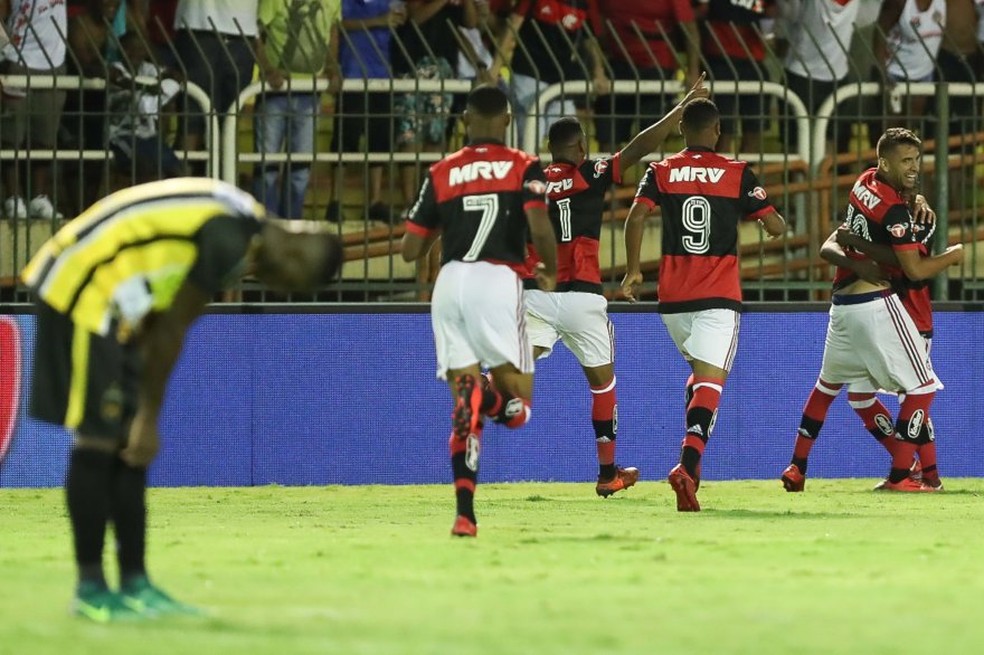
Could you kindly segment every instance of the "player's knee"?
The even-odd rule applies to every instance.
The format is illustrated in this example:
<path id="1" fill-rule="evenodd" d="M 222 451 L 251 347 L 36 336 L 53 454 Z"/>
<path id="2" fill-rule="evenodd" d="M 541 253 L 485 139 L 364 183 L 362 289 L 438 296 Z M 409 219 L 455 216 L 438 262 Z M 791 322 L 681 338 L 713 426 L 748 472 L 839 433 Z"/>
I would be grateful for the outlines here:
<path id="1" fill-rule="evenodd" d="M 856 411 L 866 409 L 874 405 L 877 399 L 874 393 L 848 392 L 848 401 L 850 406 Z"/>

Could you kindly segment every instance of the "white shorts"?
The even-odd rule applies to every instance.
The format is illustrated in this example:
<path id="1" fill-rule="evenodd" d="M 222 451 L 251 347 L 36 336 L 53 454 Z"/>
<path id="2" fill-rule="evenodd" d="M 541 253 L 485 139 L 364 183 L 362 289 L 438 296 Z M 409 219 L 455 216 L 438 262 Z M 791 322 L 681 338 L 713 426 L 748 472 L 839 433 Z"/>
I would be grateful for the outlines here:
<path id="1" fill-rule="evenodd" d="M 614 338 L 613 327 L 607 315 L 607 299 L 599 294 L 584 292 L 547 292 L 539 290 L 525 290 L 525 299 L 527 314 L 527 330 L 532 346 L 547 349 L 541 357 L 549 356 L 556 341 L 560 339 L 574 355 L 583 367 L 591 368 L 612 364 L 614 359 Z"/>
<path id="2" fill-rule="evenodd" d="M 662 319 L 672 339 L 680 352 L 687 361 L 700 361 L 730 372 L 737 350 L 740 321 L 740 314 L 734 310 L 719 308 L 684 313 L 662 314 Z"/>
<path id="3" fill-rule="evenodd" d="M 532 373 L 534 369 L 532 350 L 526 331 L 522 284 L 516 273 L 507 266 L 481 261 L 469 263 L 453 261 L 442 266 L 436 281 L 432 298 L 431 316 L 438 364 L 437 377 L 445 379 L 448 370 L 461 369 L 476 364 L 491 368 L 510 363 L 523 373 Z"/>
<path id="4" fill-rule="evenodd" d="M 870 380 L 848 384 L 848 392 L 865 393 L 880 393 L 894 395 L 898 393 L 879 388 L 873 388 L 876 386 Z M 932 340 L 931 338 L 921 337 L 926 349 L 926 365 L 933 373 L 936 378 L 936 391 L 944 389 L 944 385 L 938 376 L 936 376 L 933 367 L 930 356 Z"/>
<path id="5" fill-rule="evenodd" d="M 889 392 L 928 393 L 936 390 L 940 384 L 929 360 L 927 345 L 897 296 L 892 294 L 853 304 L 831 304 L 820 379 L 833 384 L 849 384 L 852 391 L 865 392 L 884 390 Z"/>

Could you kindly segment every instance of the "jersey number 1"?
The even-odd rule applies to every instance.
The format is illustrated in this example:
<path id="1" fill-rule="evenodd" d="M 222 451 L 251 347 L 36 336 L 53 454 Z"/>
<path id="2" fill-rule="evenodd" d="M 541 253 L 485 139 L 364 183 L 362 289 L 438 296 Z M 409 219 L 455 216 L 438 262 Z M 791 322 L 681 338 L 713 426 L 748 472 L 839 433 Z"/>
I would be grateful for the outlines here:
<path id="1" fill-rule="evenodd" d="M 497 194 L 483 194 L 462 197 L 464 211 L 480 211 L 481 215 L 475 238 L 469 249 L 461 260 L 465 262 L 472 262 L 478 259 L 485 244 L 491 233 L 494 224 L 499 212 L 499 202 Z"/>
<path id="2" fill-rule="evenodd" d="M 556 201 L 555 203 L 559 211 L 560 237 L 561 242 L 568 242 L 572 240 L 571 202 L 571 198 L 565 198 Z"/>

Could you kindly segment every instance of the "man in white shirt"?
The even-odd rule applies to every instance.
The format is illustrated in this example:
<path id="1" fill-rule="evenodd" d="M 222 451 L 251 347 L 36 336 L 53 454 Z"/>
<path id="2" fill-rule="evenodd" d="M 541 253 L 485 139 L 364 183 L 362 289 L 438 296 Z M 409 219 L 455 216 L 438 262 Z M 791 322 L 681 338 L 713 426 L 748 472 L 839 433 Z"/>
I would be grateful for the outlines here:
<path id="1" fill-rule="evenodd" d="M 175 69 L 184 71 L 187 81 L 200 87 L 209 95 L 215 112 L 222 116 L 237 99 L 240 92 L 251 82 L 256 49 L 258 0 L 180 0 L 176 9 L 174 25 L 175 31 L 174 46 L 179 60 L 173 64 Z M 202 150 L 205 120 L 192 101 L 186 108 L 184 124 L 179 127 L 176 146 L 191 150 Z"/>
<path id="2" fill-rule="evenodd" d="M 6 87 L 0 97 L 0 147 L 6 149 L 15 148 L 27 151 L 29 185 L 23 189 L 18 174 L 19 161 L 2 163 L 4 192 L 8 195 L 3 204 L 3 215 L 8 218 L 31 218 L 50 219 L 60 217 L 50 197 L 52 164 L 49 156 L 32 159 L 31 150 L 50 150 L 54 148 L 66 92 L 45 88 L 18 89 Z M 61 0 L 0 0 L 0 18 L 9 41 L 0 51 L 0 73 L 8 75 L 58 75 L 64 73 L 66 46 L 62 37 L 67 31 L 66 4 Z"/>

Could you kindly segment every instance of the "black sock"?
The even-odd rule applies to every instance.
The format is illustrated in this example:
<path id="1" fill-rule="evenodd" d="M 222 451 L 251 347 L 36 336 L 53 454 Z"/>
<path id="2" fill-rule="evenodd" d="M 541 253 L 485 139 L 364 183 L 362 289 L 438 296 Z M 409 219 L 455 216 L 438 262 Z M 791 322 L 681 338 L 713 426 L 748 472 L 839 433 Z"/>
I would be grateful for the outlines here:
<path id="1" fill-rule="evenodd" d="M 464 516 L 473 522 L 477 522 L 474 512 L 474 486 L 477 482 L 477 472 L 469 468 L 466 464 L 466 454 L 462 452 L 452 455 L 452 466 L 455 483 L 455 490 L 457 507 L 456 511 L 457 515 Z M 471 483 L 470 487 L 467 482 Z"/>
<path id="2" fill-rule="evenodd" d="M 599 464 L 599 479 L 607 481 L 614 479 L 617 474 L 616 466 L 613 462 L 612 464 Z"/>
<path id="3" fill-rule="evenodd" d="M 698 480 L 697 469 L 701 459 L 701 454 L 697 449 L 690 446 L 686 446 L 682 448 L 681 459 L 681 463 L 693 480 Z"/>
<path id="4" fill-rule="evenodd" d="M 807 469 L 807 458 L 802 458 L 792 457 L 791 463 L 797 466 L 799 470 L 802 475 L 806 475 Z"/>
<path id="5" fill-rule="evenodd" d="M 908 468 L 903 469 L 901 468 L 897 469 L 895 468 L 891 468 L 889 476 L 889 482 L 894 484 L 900 482 L 909 476 L 910 472 Z"/>
<path id="6" fill-rule="evenodd" d="M 116 458 L 115 454 L 90 449 L 72 449 L 66 481 L 66 498 L 73 534 L 75 555 L 79 576 L 79 582 L 89 582 L 105 585 L 105 577 L 102 564 L 102 553 L 104 545 L 106 525 L 110 514 L 113 474 L 113 469 Z"/>
<path id="7" fill-rule="evenodd" d="M 145 565 L 146 533 L 146 468 L 134 468 L 117 459 L 113 488 L 112 513 L 116 537 L 117 558 L 119 566 L 121 583 L 146 574 Z"/>

